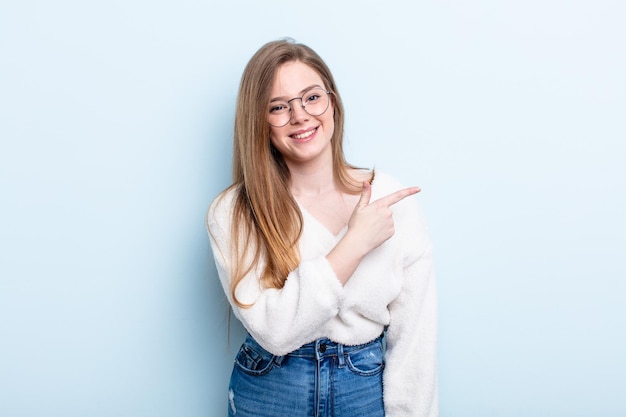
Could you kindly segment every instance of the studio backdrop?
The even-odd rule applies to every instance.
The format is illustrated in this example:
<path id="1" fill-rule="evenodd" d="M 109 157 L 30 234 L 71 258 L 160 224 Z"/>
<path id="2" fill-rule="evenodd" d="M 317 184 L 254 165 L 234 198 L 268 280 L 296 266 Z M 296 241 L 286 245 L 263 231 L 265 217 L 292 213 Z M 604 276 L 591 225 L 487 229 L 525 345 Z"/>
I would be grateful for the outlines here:
<path id="1" fill-rule="evenodd" d="M 613 417 L 626 415 L 625 387 L 626 199 L 626 72 L 624 2 L 607 0 L 346 1 L 286 2 L 184 0 L 44 1 L 24 0 L 0 3 L 0 415 L 10 417 L 201 417 L 226 415 L 228 381 L 234 354 L 245 333 L 229 313 L 210 253 L 204 218 L 209 202 L 230 183 L 234 108 L 240 75 L 248 59 L 264 42 L 289 36 L 312 47 L 329 63 L 346 106 L 346 153 L 352 164 L 383 170 L 423 191 L 416 197 L 425 212 L 435 249 L 439 302 L 439 371 L 441 417 Z"/>

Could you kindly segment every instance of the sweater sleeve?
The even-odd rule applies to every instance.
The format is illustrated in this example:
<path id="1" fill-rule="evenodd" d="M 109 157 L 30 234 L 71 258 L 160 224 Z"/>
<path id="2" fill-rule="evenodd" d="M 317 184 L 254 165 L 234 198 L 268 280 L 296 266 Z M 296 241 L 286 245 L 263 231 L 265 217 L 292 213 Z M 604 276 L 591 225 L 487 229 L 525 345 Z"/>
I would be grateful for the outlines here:
<path id="1" fill-rule="evenodd" d="M 340 283 L 325 256 L 303 260 L 298 267 L 289 274 L 283 288 L 263 288 L 260 281 L 260 267 L 254 268 L 242 279 L 236 289 L 237 297 L 240 302 L 251 305 L 247 307 L 240 307 L 233 302 L 230 287 L 232 266 L 231 235 L 232 196 L 227 194 L 213 202 L 207 214 L 207 226 L 219 278 L 235 315 L 249 332 L 265 349 L 276 355 L 284 355 L 323 335 L 324 324 L 337 315 L 339 308 L 343 288 Z"/>
<path id="2" fill-rule="evenodd" d="M 390 319 L 387 335 L 386 365 L 384 379 L 385 415 L 389 417 L 436 417 L 438 413 L 438 391 L 436 365 L 436 325 L 437 321 L 436 290 L 433 266 L 432 248 L 427 236 L 427 232 L 418 209 L 415 206 L 416 211 L 412 213 L 404 231 L 403 241 L 410 250 L 404 259 L 403 274 L 403 285 L 400 295 L 389 305 Z"/>

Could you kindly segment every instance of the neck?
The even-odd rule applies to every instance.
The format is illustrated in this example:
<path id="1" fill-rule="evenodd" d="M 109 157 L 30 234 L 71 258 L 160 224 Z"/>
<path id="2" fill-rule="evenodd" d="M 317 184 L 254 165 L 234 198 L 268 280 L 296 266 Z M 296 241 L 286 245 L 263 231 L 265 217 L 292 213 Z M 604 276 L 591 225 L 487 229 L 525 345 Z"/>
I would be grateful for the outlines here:
<path id="1" fill-rule="evenodd" d="M 300 165 L 290 167 L 290 190 L 295 197 L 302 196 L 311 197 L 318 196 L 325 193 L 336 190 L 336 185 L 331 162 L 322 166 L 304 166 Z"/>

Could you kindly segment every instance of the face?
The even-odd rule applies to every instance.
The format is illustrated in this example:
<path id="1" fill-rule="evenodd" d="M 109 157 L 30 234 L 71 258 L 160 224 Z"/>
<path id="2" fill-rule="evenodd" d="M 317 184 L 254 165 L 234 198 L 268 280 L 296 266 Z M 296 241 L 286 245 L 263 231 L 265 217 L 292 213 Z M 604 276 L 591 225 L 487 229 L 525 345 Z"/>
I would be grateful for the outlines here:
<path id="1" fill-rule="evenodd" d="M 329 108 L 319 116 L 311 116 L 302 108 L 300 99 L 291 101 L 291 119 L 285 126 L 279 127 L 270 126 L 270 138 L 273 145 L 282 155 L 291 170 L 302 166 L 314 164 L 332 164 L 332 151 L 331 140 L 334 130 L 334 105 L 331 95 Z M 325 92 L 327 89 L 318 73 L 307 65 L 299 61 L 285 63 L 280 66 L 276 72 L 270 95 L 270 103 L 268 103 L 268 116 L 272 107 L 272 102 L 281 101 L 286 101 L 305 95 L 310 88 L 321 87 Z"/>

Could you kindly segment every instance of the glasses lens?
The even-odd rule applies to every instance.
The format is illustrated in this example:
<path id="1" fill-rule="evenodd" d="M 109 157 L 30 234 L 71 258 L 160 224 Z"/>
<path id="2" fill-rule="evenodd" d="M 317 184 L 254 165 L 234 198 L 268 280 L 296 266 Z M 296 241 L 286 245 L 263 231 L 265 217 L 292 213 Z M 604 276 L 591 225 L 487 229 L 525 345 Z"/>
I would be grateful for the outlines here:
<path id="1" fill-rule="evenodd" d="M 270 103 L 268 121 L 270 125 L 278 127 L 282 127 L 288 123 L 291 117 L 291 113 L 289 105 L 286 101 L 274 101 Z"/>
<path id="2" fill-rule="evenodd" d="M 329 103 L 329 97 L 327 92 L 320 88 L 315 88 L 305 93 L 305 94 L 302 98 L 302 103 L 307 113 L 313 116 L 318 116 L 324 113 L 328 109 Z"/>

